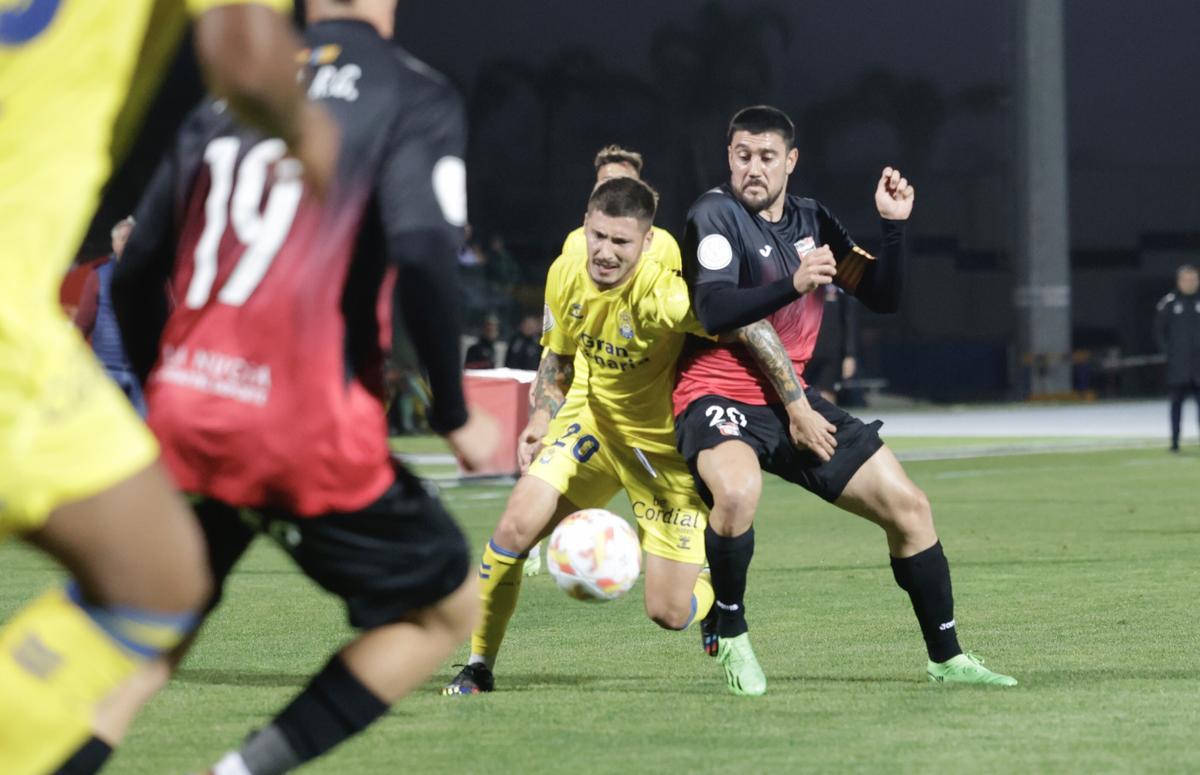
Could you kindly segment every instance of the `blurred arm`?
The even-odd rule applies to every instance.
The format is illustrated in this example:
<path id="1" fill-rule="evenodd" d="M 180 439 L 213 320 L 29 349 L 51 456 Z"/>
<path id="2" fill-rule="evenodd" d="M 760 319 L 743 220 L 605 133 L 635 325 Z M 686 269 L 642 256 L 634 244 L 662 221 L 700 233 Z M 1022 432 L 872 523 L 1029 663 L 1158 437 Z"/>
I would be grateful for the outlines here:
<path id="1" fill-rule="evenodd" d="M 305 99 L 297 80 L 296 52 L 300 49 L 300 43 L 287 18 L 270 6 L 256 3 L 242 3 L 208 7 L 194 21 L 194 37 L 196 54 L 210 90 L 217 96 L 225 99 L 242 119 L 272 136 L 279 137 L 292 146 L 299 137 L 301 112 Z"/>
<path id="2" fill-rule="evenodd" d="M 393 313 L 401 315 L 420 362 L 427 374 L 433 398 L 429 419 L 431 430 L 444 435 L 465 425 L 468 418 L 462 383 L 462 371 L 459 356 L 462 327 L 456 263 L 455 246 L 443 230 L 406 233 L 402 239 L 392 240 L 389 255 L 398 264 L 400 273 L 395 286 Z"/>
<path id="3" fill-rule="evenodd" d="M 160 339 L 170 311 L 168 284 L 174 264 L 173 192 L 174 164 L 169 156 L 160 166 L 136 210 L 134 227 L 121 258 L 113 272 L 112 299 L 123 344 L 132 369 L 141 382 L 145 382 L 158 357 Z"/>
<path id="4" fill-rule="evenodd" d="M 1157 306 L 1154 322 L 1154 336 L 1157 348 L 1162 353 L 1167 353 L 1168 347 L 1168 337 L 1170 321 L 1169 313 L 1167 311 L 1170 305 L 1165 300 Z"/>
<path id="5" fill-rule="evenodd" d="M 73 322 L 85 337 L 90 336 L 95 324 L 98 307 L 99 283 L 98 276 L 93 268 L 89 273 L 83 289 L 79 304 L 73 318 Z"/>

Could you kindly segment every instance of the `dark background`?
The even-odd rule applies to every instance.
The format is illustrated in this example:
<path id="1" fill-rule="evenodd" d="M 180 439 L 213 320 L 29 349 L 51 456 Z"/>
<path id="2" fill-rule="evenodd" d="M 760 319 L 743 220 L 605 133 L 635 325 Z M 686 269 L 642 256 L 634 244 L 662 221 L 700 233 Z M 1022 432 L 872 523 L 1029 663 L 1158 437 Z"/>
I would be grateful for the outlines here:
<path id="1" fill-rule="evenodd" d="M 600 146 L 614 141 L 640 150 L 646 157 L 645 177 L 664 195 L 659 223 L 677 233 L 692 199 L 725 178 L 724 129 L 730 115 L 741 106 L 766 101 L 788 110 L 800 127 L 801 162 L 791 190 L 820 199 L 869 247 L 878 232 L 871 194 L 881 167 L 898 165 L 918 187 L 912 258 L 901 315 L 863 318 L 863 372 L 887 378 L 898 391 L 938 399 L 1011 397 L 1020 392 L 1012 365 L 1016 326 L 1013 303 L 1016 4 L 938 0 L 915 3 L 814 1 L 576 0 L 444 1 L 401 3 L 396 40 L 450 77 L 466 98 L 470 124 L 470 208 L 477 234 L 503 234 L 530 284 L 539 284 L 565 233 L 579 224 L 592 177 L 591 157 Z M 1155 300 L 1170 288 L 1175 265 L 1200 259 L 1200 23 L 1200 1 L 1154 0 L 1140 4 L 1103 0 L 1065 0 L 1073 334 L 1075 346 L 1092 354 L 1151 352 L 1150 321 Z M 134 153 L 111 185 L 83 252 L 104 253 L 109 225 L 131 209 L 180 116 L 200 95 L 199 78 L 185 48 L 154 107 Z M 1093 368 L 1079 375 L 1080 386 L 1131 394 L 1155 388 L 1153 369 L 1108 378 Z"/>

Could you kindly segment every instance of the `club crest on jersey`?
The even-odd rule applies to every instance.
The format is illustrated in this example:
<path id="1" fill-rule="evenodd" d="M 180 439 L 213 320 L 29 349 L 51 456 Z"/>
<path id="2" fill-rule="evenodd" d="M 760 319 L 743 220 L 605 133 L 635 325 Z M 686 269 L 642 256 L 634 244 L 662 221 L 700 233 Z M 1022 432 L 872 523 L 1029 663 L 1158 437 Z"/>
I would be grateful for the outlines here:
<path id="1" fill-rule="evenodd" d="M 815 248 L 815 241 L 812 236 L 808 236 L 794 243 L 794 246 L 799 255 L 803 257 L 808 252 Z"/>
<path id="2" fill-rule="evenodd" d="M 572 303 L 568 310 L 568 315 L 573 318 L 578 319 L 583 319 L 584 315 L 584 309 L 582 303 Z"/>
<path id="3" fill-rule="evenodd" d="M 627 340 L 634 339 L 635 333 L 632 322 L 632 317 L 628 311 L 622 310 L 619 315 L 619 332 L 620 336 Z"/>
<path id="4" fill-rule="evenodd" d="M 730 422 L 719 423 L 717 427 L 719 431 L 722 435 L 735 437 L 740 436 L 740 429 L 736 423 Z"/>

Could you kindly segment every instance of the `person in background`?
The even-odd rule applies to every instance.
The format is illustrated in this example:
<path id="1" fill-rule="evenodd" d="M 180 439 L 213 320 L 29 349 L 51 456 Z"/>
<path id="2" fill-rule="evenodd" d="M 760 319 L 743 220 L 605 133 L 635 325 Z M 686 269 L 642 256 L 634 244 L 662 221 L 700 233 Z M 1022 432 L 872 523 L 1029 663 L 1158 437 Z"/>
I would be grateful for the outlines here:
<path id="1" fill-rule="evenodd" d="M 141 388 L 126 357 L 112 303 L 111 289 L 114 269 L 122 254 L 135 222 L 132 216 L 127 216 L 112 227 L 111 234 L 112 253 L 109 260 L 95 269 L 86 282 L 80 302 L 74 316 L 74 323 L 90 341 L 94 353 L 112 379 L 122 390 L 140 416 L 145 417 L 146 407 Z"/>
<path id="2" fill-rule="evenodd" d="M 507 327 L 515 323 L 518 310 L 516 303 L 517 286 L 522 283 L 522 273 L 519 263 L 507 247 L 503 235 L 496 233 L 489 238 L 485 252 L 486 259 L 484 268 L 490 311 L 500 317 L 502 324 Z"/>
<path id="3" fill-rule="evenodd" d="M 518 330 L 509 341 L 505 357 L 504 365 L 508 368 L 534 371 L 538 369 L 542 353 L 540 341 L 542 330 L 542 323 L 537 315 L 526 315 L 522 319 Z"/>
<path id="4" fill-rule="evenodd" d="M 1176 278 L 1176 291 L 1165 295 L 1158 303 L 1155 321 L 1155 337 L 1159 348 L 1167 357 L 1167 383 L 1170 397 L 1171 451 L 1178 453 L 1183 403 L 1190 394 L 1200 408 L 1200 293 L 1200 274 L 1194 266 L 1186 264 L 1178 268 Z"/>
<path id="5" fill-rule="evenodd" d="M 831 283 L 821 291 L 824 303 L 822 323 L 813 354 L 804 372 L 804 379 L 818 389 L 823 397 L 832 403 L 841 404 L 854 392 L 839 384 L 845 381 L 853 379 L 857 372 L 858 307 L 853 299 Z"/>
<path id="6" fill-rule="evenodd" d="M 483 248 L 477 234 L 469 224 L 464 229 L 464 241 L 457 254 L 459 269 L 459 281 L 462 297 L 464 313 L 464 324 L 468 330 L 481 325 L 493 308 L 488 288 L 487 264 L 489 255 Z"/>
<path id="7" fill-rule="evenodd" d="M 491 369 L 496 368 L 495 346 L 499 336 L 499 321 L 493 314 L 485 319 L 481 327 L 479 340 L 471 345 L 466 351 L 464 367 L 470 369 Z"/>

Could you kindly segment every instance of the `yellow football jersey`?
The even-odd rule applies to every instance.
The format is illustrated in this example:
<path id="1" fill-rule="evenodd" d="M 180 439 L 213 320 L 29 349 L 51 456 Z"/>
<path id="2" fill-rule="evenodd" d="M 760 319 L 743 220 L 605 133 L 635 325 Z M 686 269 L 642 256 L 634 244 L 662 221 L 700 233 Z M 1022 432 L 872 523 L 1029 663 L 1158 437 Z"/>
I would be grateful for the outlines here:
<path id="1" fill-rule="evenodd" d="M 0 226 L 0 266 L 6 287 L 16 289 L 24 298 L 55 304 L 58 285 L 79 244 L 98 202 L 100 190 L 111 172 L 113 155 L 128 143 L 184 28 L 185 10 L 197 15 L 218 6 L 245 3 L 249 0 L 22 0 L 0 0 Z M 259 4 L 290 11 L 290 0 L 258 0 Z"/>
<path id="2" fill-rule="evenodd" d="M 650 247 L 642 256 L 659 262 L 668 268 L 682 272 L 681 251 L 676 241 L 670 233 L 664 229 L 657 227 L 652 227 L 653 236 Z M 584 228 L 582 226 L 567 234 L 560 253 L 565 256 L 586 255 L 587 251 Z"/>
<path id="3" fill-rule="evenodd" d="M 99 201 L 100 192 L 122 147 L 133 136 L 166 63 L 183 31 L 187 12 L 198 15 L 218 6 L 243 3 L 247 0 L 0 0 L 0 277 L 0 429 L 0 535 L 35 530 L 59 504 L 92 496 L 151 464 L 158 448 L 121 393 L 103 372 L 58 303 L 58 289 Z M 290 0 L 255 0 L 279 11 L 290 8 Z"/>
<path id="4" fill-rule="evenodd" d="M 563 254 L 552 265 L 547 276 L 543 347 L 560 355 L 574 355 L 575 376 L 568 396 L 568 405 L 584 399 L 609 444 L 622 439 L 646 453 L 674 453 L 675 441 L 671 396 L 675 377 L 675 366 L 687 333 L 707 336 L 692 313 L 687 287 L 680 273 L 644 255 L 630 279 L 616 289 L 598 290 L 588 274 L 586 253 Z"/>

